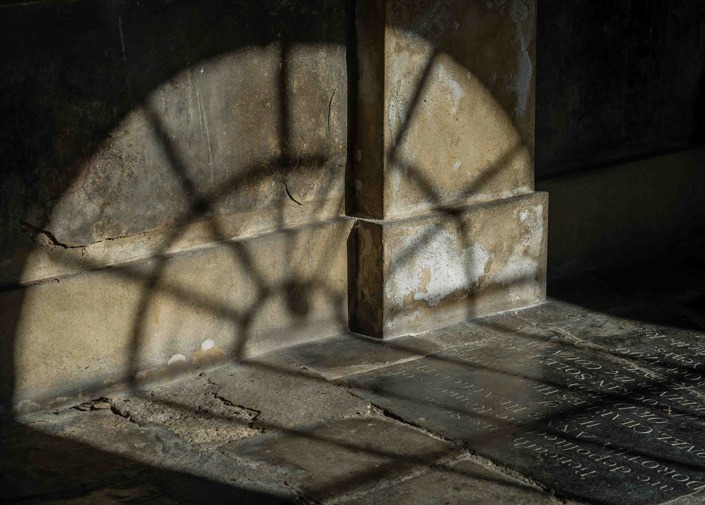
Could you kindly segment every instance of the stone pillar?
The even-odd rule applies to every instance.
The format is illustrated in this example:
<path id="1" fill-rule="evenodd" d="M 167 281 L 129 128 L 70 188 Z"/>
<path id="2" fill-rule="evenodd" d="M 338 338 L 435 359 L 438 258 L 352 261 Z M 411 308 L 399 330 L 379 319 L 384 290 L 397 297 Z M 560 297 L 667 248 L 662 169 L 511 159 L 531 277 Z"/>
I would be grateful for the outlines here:
<path id="1" fill-rule="evenodd" d="M 416 333 L 487 314 L 538 304 L 545 296 L 547 194 L 533 192 L 534 89 L 536 0 L 451 0 L 428 2 L 417 0 L 360 0 L 357 5 L 358 97 L 352 172 L 354 192 L 350 213 L 357 218 L 350 244 L 350 328 L 376 338 Z"/>

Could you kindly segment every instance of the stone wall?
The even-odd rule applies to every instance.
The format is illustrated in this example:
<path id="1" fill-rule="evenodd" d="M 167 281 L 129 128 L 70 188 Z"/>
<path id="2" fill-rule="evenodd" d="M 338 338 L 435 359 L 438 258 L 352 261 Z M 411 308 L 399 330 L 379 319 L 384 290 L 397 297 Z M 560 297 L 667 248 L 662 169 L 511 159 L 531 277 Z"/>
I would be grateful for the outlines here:
<path id="1" fill-rule="evenodd" d="M 686 0 L 617 0 L 609 2 L 589 2 L 577 0 L 542 0 L 539 4 L 537 36 L 536 187 L 552 194 L 552 215 L 549 228 L 549 276 L 554 278 L 611 263 L 647 256 L 702 234 L 705 215 L 704 184 L 705 164 L 701 147 L 705 122 L 705 3 Z"/>
<path id="2" fill-rule="evenodd" d="M 371 2 L 305 1 L 223 2 L 216 0 L 81 0 L 11 4 L 0 7 L 0 39 L 4 42 L 0 64 L 0 149 L 6 169 L 0 189 L 0 309 L 3 313 L 0 346 L 1 403 L 31 407 L 33 403 L 95 393 L 113 385 L 157 378 L 224 359 L 239 359 L 268 350 L 346 331 L 349 318 L 354 329 L 380 338 L 421 331 L 484 314 L 538 303 L 544 296 L 547 197 L 533 192 L 533 147 L 536 4 L 529 0 L 422 2 L 391 0 Z M 362 254 L 360 235 L 373 218 L 383 219 L 378 250 Z M 365 326 L 365 302 L 387 317 L 379 332 Z M 368 284 L 376 269 L 384 287 Z M 367 59 L 368 50 L 380 50 L 381 61 Z M 359 293 L 376 293 L 379 298 L 360 300 Z M 398 247 L 417 235 L 423 242 Z"/>
<path id="3" fill-rule="evenodd" d="M 616 0 L 608 2 L 589 2 L 578 0 L 542 0 L 539 5 L 538 23 L 536 165 L 537 178 L 630 161 L 690 147 L 704 140 L 702 134 L 705 123 L 705 33 L 701 28 L 705 19 L 705 2 L 685 0 Z"/>
<path id="4" fill-rule="evenodd" d="M 341 2 L 327 0 L 245 2 L 84 0 L 75 2 L 37 2 L 0 6 L 0 97 L 3 176 L 0 192 L 0 306 L 2 317 L 2 403 L 89 392 L 140 375 L 164 375 L 171 368 L 256 353 L 309 338 L 336 333 L 346 329 L 346 242 L 351 224 L 344 218 L 344 187 L 347 150 L 347 10 Z"/>
<path id="5" fill-rule="evenodd" d="M 342 214 L 347 126 L 346 30 L 345 11 L 338 2 L 247 2 L 229 6 L 217 1 L 163 1 L 131 2 L 86 0 L 77 2 L 45 2 L 3 7 L 0 31 L 4 49 L 0 73 L 1 145 L 4 175 L 0 191 L 1 283 L 27 282 L 72 272 L 71 261 L 35 249 L 37 243 L 66 256 L 74 248 L 87 264 L 110 265 L 256 233 L 335 218 Z"/>

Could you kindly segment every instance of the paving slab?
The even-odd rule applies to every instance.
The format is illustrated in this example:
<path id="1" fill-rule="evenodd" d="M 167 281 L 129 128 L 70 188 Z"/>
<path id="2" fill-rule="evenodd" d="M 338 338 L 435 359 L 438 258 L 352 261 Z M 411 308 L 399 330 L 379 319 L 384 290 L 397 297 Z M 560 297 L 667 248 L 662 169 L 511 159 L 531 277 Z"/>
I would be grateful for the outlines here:
<path id="1" fill-rule="evenodd" d="M 676 308 L 668 304 L 662 303 L 655 305 L 651 303 L 639 302 L 621 307 L 607 314 L 599 313 L 565 304 L 554 302 L 515 313 L 516 317 L 534 325 L 534 336 L 544 331 L 546 335 L 579 345 L 600 348 L 616 356 L 627 358 L 637 364 L 645 366 L 665 377 L 705 392 L 705 341 L 701 332 L 689 329 Z M 658 324 L 643 322 L 649 319 L 658 320 Z"/>
<path id="2" fill-rule="evenodd" d="M 335 379 L 349 375 L 365 372 L 390 365 L 420 358 L 444 349 L 440 345 L 428 339 L 411 336 L 400 337 L 392 340 L 383 340 L 352 333 L 348 333 L 317 341 L 292 347 L 281 352 L 298 363 L 317 372 L 328 379 Z"/>
<path id="3" fill-rule="evenodd" d="M 447 327 L 422 333 L 416 336 L 404 336 L 384 340 L 353 333 L 342 334 L 333 337 L 290 347 L 279 352 L 301 366 L 314 371 L 329 380 L 334 380 L 422 358 L 449 349 L 475 343 L 488 336 L 495 336 L 499 334 L 522 335 L 531 335 L 544 340 L 550 332 L 544 327 L 539 327 L 536 323 L 515 317 L 512 313 L 506 313 L 455 324 Z M 563 336 L 559 333 L 555 333 L 556 339 Z"/>
<path id="4" fill-rule="evenodd" d="M 632 321 L 644 327 L 659 326 L 665 329 L 697 331 L 701 333 L 705 330 L 705 304 L 701 304 L 701 299 L 699 295 L 692 295 L 665 301 L 651 302 L 639 301 L 613 309 L 608 314 Z"/>
<path id="5" fill-rule="evenodd" d="M 431 505 L 471 503 L 524 505 L 559 505 L 561 501 L 529 484 L 489 469 L 469 460 L 462 460 L 446 465 L 438 465 L 420 475 L 341 501 L 346 504 L 371 505 L 401 503 L 408 505 Z"/>
<path id="6" fill-rule="evenodd" d="M 680 497 L 666 503 L 665 505 L 701 505 L 705 504 L 705 493 L 701 491 L 692 494 Z"/>
<path id="7" fill-rule="evenodd" d="M 204 373 L 205 379 L 217 387 L 217 395 L 222 401 L 234 406 L 244 408 L 256 413 L 252 426 L 262 430 L 285 428 L 294 428 L 300 425 L 326 419 L 333 419 L 367 415 L 371 412 L 371 405 L 366 401 L 352 395 L 343 387 L 328 381 L 317 373 L 305 369 L 278 353 L 245 362 L 227 365 Z"/>
<path id="8" fill-rule="evenodd" d="M 647 364 L 630 362 L 620 357 L 558 341 L 507 335 L 501 335 L 425 358 L 345 379 L 359 395 L 409 422 L 463 443 L 469 448 L 544 484 L 561 495 L 593 503 L 658 503 L 705 489 L 705 422 L 701 414 L 705 409 L 701 392 L 680 378 L 665 378 Z"/>
<path id="9" fill-rule="evenodd" d="M 86 410 L 69 409 L 53 414 L 38 415 L 2 434 L 0 442 L 0 503 L 119 503 L 200 504 L 207 495 L 209 503 L 230 504 L 280 504 L 292 499 L 295 494 L 280 482 L 255 473 L 248 467 L 210 451 L 204 451 L 174 435 L 167 429 L 157 426 L 141 427 L 108 409 Z"/>
<path id="10" fill-rule="evenodd" d="M 545 335 L 550 331 L 569 338 L 582 340 L 599 345 L 603 338 L 630 333 L 634 334 L 642 331 L 643 326 L 629 317 L 621 317 L 617 314 L 610 314 L 593 310 L 560 300 L 550 300 L 549 302 L 527 309 L 515 312 L 514 316 L 529 324 L 536 326 L 536 331 Z"/>
<path id="11" fill-rule="evenodd" d="M 223 448 L 235 458 L 255 464 L 260 471 L 281 475 L 288 485 L 296 489 L 310 499 L 317 501 L 327 501 L 369 488 L 413 472 L 423 470 L 429 465 L 458 457 L 461 453 L 455 446 L 398 422 L 381 417 L 368 417 L 328 421 L 292 430 L 267 434 L 255 438 L 230 443 Z"/>
<path id="12" fill-rule="evenodd" d="M 213 449 L 230 441 L 255 435 L 261 432 L 251 424 L 257 416 L 257 412 L 233 404 L 223 399 L 218 393 L 218 387 L 202 375 L 189 374 L 179 379 L 165 384 L 143 388 L 137 391 L 111 397 L 107 399 L 108 407 L 118 414 L 141 426 L 159 426 L 166 429 L 186 442 L 194 444 L 202 449 Z"/>

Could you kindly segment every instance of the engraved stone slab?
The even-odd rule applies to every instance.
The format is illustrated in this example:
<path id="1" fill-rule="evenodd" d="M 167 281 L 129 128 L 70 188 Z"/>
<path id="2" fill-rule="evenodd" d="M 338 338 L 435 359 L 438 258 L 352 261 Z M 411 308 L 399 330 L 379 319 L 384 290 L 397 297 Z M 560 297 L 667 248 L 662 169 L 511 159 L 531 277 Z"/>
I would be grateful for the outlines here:
<path id="1" fill-rule="evenodd" d="M 341 497 L 375 487 L 382 482 L 394 481 L 407 475 L 420 473 L 429 466 L 448 459 L 453 460 L 458 458 L 460 451 L 452 445 L 397 422 L 379 417 L 359 417 L 339 420 L 330 420 L 285 431 L 273 431 L 260 436 L 227 444 L 222 448 L 225 453 L 252 464 L 264 475 L 273 475 L 286 482 L 287 486 L 319 502 L 327 503 Z"/>
<path id="2" fill-rule="evenodd" d="M 389 341 L 364 336 L 352 333 L 346 333 L 328 338 L 298 345 L 284 349 L 280 352 L 309 369 L 315 370 L 327 379 L 337 379 L 345 376 L 369 371 L 394 364 L 410 361 L 441 351 L 443 347 L 427 339 L 423 339 L 413 336 L 405 336 Z"/>
<path id="3" fill-rule="evenodd" d="M 380 487 L 361 496 L 355 496 L 351 499 L 341 503 L 360 505 L 399 504 L 416 505 L 463 504 L 502 504 L 525 505 L 557 505 L 562 502 L 537 488 L 481 466 L 471 460 L 461 460 L 448 465 L 437 465 L 421 475 L 406 479 L 386 487 Z"/>
<path id="4" fill-rule="evenodd" d="M 679 315 L 677 311 L 661 302 L 657 305 L 639 302 L 619 309 L 610 314 L 599 313 L 561 303 L 550 303 L 517 312 L 516 316 L 537 326 L 534 333 L 558 331 L 570 341 L 570 336 L 589 341 L 593 345 L 604 348 L 614 355 L 623 357 L 656 371 L 661 375 L 676 381 L 681 381 L 705 393 L 705 340 L 702 333 L 688 329 L 685 321 L 676 319 Z M 640 322 L 648 318 L 664 320 L 662 325 Z"/>
<path id="5" fill-rule="evenodd" d="M 631 361 L 620 357 L 534 336 L 505 336 L 488 336 L 476 343 L 422 359 L 350 378 L 348 382 L 364 397 L 408 421 L 466 444 L 470 448 L 543 483 L 565 496 L 598 503 L 659 503 L 705 489 L 705 403 L 695 375 L 664 376 L 647 363 Z"/>

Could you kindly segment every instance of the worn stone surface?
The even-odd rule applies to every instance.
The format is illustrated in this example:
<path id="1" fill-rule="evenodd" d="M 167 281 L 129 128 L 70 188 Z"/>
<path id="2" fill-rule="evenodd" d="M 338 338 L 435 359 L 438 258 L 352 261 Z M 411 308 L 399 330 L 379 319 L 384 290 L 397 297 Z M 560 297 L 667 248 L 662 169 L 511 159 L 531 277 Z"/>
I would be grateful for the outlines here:
<path id="1" fill-rule="evenodd" d="M 228 243 L 188 254 L 169 256 L 116 269 L 103 270 L 0 294 L 0 312 L 10 315 L 0 321 L 9 354 L 4 357 L 10 361 L 2 373 L 14 387 L 14 402 L 84 394 L 130 378 L 152 379 L 177 373 L 186 368 L 207 365 L 232 357 L 250 356 L 280 347 L 339 333 L 346 325 L 346 240 L 351 226 L 341 221 L 261 237 L 255 240 Z M 17 322 L 10 316 L 17 311 Z"/>
<path id="2" fill-rule="evenodd" d="M 550 298 L 548 302 L 516 313 L 515 317 L 519 318 L 527 327 L 534 327 L 534 331 L 543 332 L 550 330 L 561 336 L 568 338 L 581 339 L 599 345 L 603 339 L 607 339 L 611 336 L 637 331 L 640 327 L 635 321 L 584 308 L 578 305 L 555 299 Z"/>
<path id="3" fill-rule="evenodd" d="M 611 355 L 549 340 L 530 337 L 500 335 L 487 337 L 470 345 L 409 363 L 349 378 L 348 382 L 356 387 L 359 394 L 408 421 L 464 443 L 471 448 L 542 482 L 561 494 L 584 500 L 605 503 L 656 503 L 704 489 L 705 441 L 703 437 L 703 392 L 694 375 L 679 374 L 663 375 L 648 363 L 627 361 Z"/>
<path id="4" fill-rule="evenodd" d="M 341 502 L 365 505 L 373 505 L 385 503 L 402 503 L 412 505 L 425 505 L 467 503 L 558 504 L 558 500 L 535 487 L 490 470 L 472 461 L 463 460 L 451 464 L 435 466 L 427 472 L 403 481 Z"/>
<path id="5" fill-rule="evenodd" d="M 218 454 L 204 451 L 181 440 L 158 424 L 142 427 L 108 410 L 83 411 L 65 410 L 58 413 L 35 416 L 27 426 L 19 426 L 1 435 L 0 456 L 0 499 L 9 503 L 93 503 L 202 503 L 205 494 L 215 503 L 286 503 L 294 494 L 282 484 Z"/>
<path id="6" fill-rule="evenodd" d="M 50 413 L 38 413 L 22 418 L 26 424 L 2 433 L 0 472 L 3 499 L 13 502 L 47 503 L 59 499 L 67 503 L 196 503 L 209 493 L 218 493 L 214 503 L 297 503 L 355 501 L 370 490 L 393 486 L 425 472 L 428 465 L 450 463 L 436 472 L 452 473 L 456 478 L 478 480 L 495 489 L 486 493 L 501 495 L 503 485 L 518 486 L 520 495 L 535 493 L 536 503 L 547 503 L 545 494 L 494 471 L 469 462 L 455 463 L 462 452 L 453 445 L 392 419 L 376 416 L 369 410 L 353 410 L 350 406 L 369 405 L 336 386 L 312 374 L 295 374 L 301 368 L 278 352 L 246 364 L 224 366 L 199 375 L 189 375 L 175 381 L 80 404 Z M 257 428 L 245 433 L 236 431 L 246 425 Z M 70 464 L 57 464 L 57 458 L 69 458 Z M 182 473 L 192 466 L 191 474 Z"/>
<path id="7" fill-rule="evenodd" d="M 386 341 L 349 333 L 282 350 L 282 352 L 298 363 L 317 372 L 329 380 L 364 372 L 402 362 L 414 360 L 441 350 L 440 346 L 433 341 L 412 336 L 400 337 L 391 341 Z"/>
<path id="8" fill-rule="evenodd" d="M 253 427 L 253 422 L 259 416 L 257 411 L 233 404 L 221 396 L 217 385 L 200 376 L 187 376 L 167 386 L 161 386 L 151 389 L 145 389 L 133 394 L 113 396 L 107 404 L 109 409 L 118 414 L 141 426 L 162 426 L 178 437 L 195 446 L 206 448 L 216 448 L 230 441 L 248 437 L 258 434 L 259 430 Z"/>
<path id="9" fill-rule="evenodd" d="M 342 211 L 347 119 L 346 12 L 337 1 L 258 2 L 227 5 L 211 0 L 197 4 L 184 0 L 124 4 L 91 0 L 82 2 L 4 5 L 0 31 L 5 50 L 0 65 L 0 109 L 9 119 L 2 126 L 2 154 L 5 170 L 0 199 L 0 261 L 8 263 L 0 281 L 26 280 L 61 274 L 66 267 L 45 249 L 87 246 L 92 259 L 109 264 L 155 255 L 152 244 L 137 235 L 149 231 L 152 239 L 167 239 L 176 230 L 192 222 L 210 221 L 221 225 L 226 238 L 333 218 Z M 189 231 L 177 247 L 181 249 L 204 242 L 197 229 Z M 108 247 L 113 238 L 136 236 L 115 248 Z M 23 263 L 34 248 L 29 268 Z"/>
<path id="10" fill-rule="evenodd" d="M 217 394 L 219 399 L 234 406 L 243 406 L 256 414 L 253 419 L 252 426 L 258 429 L 292 429 L 299 425 L 326 419 L 332 419 L 368 415 L 371 411 L 370 403 L 352 395 L 345 389 L 328 381 L 321 376 L 305 369 L 300 365 L 282 356 L 272 356 L 252 360 L 236 365 L 229 365 L 210 371 L 204 372 L 203 376 L 211 383 L 217 385 Z"/>
<path id="11" fill-rule="evenodd" d="M 390 0 L 366 0 L 357 4 L 358 54 L 360 68 L 357 129 L 354 174 L 357 213 L 379 219 L 423 212 L 451 205 L 462 205 L 530 192 L 533 187 L 531 153 L 533 148 L 535 37 L 536 6 L 534 1 L 471 2 L 453 1 L 436 4 Z"/>
<path id="12" fill-rule="evenodd" d="M 285 476 L 289 485 L 315 500 L 327 500 L 363 490 L 376 484 L 381 480 L 392 479 L 453 456 L 459 452 L 452 445 L 424 434 L 412 428 L 384 418 L 369 417 L 326 422 L 284 434 L 264 435 L 250 441 L 235 442 L 225 447 L 240 459 L 256 461 L 259 469 L 277 472 Z"/>
<path id="13" fill-rule="evenodd" d="M 567 283 L 557 290 L 569 299 L 462 323 L 444 329 L 385 341 L 346 334 L 193 374 L 171 381 L 98 397 L 57 410 L 24 416 L 14 430 L 0 425 L 0 500 L 15 502 L 197 503 L 208 492 L 227 503 L 560 503 L 695 505 L 702 502 L 705 489 L 705 385 L 702 372 L 702 329 L 697 326 L 699 287 L 698 264 L 688 260 L 682 268 L 660 258 L 653 266 L 640 265 L 609 277 L 601 273 L 576 277 L 573 291 Z M 654 296 L 640 274 L 665 264 L 673 266 L 674 285 L 662 296 Z M 595 295 L 605 289 L 605 301 Z"/>
<path id="14" fill-rule="evenodd" d="M 464 208 L 443 214 L 397 221 L 378 221 L 358 220 L 355 229 L 353 252 L 357 271 L 351 295 L 356 298 L 351 311 L 351 329 L 377 337 L 416 333 L 499 311 L 529 306 L 542 302 L 545 292 L 545 274 L 547 199 L 545 194 L 535 194 Z M 377 247 L 381 239 L 382 259 L 366 252 Z M 381 281 L 381 288 L 375 287 L 372 293 L 367 291 Z"/>

